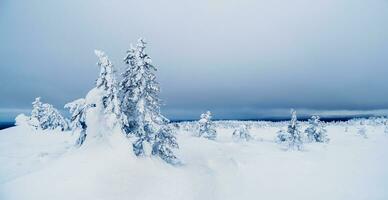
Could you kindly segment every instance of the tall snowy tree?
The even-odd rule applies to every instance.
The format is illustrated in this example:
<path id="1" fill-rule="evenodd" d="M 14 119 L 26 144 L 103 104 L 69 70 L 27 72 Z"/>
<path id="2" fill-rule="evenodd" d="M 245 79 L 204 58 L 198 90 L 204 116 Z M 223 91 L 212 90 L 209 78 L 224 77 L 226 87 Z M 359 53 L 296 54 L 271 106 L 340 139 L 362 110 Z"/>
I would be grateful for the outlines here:
<path id="1" fill-rule="evenodd" d="M 100 74 L 98 80 L 97 78 L 96 87 L 101 89 L 104 91 L 102 95 L 102 99 L 101 99 L 104 109 L 104 113 L 108 115 L 109 124 L 112 126 L 116 123 L 121 116 L 120 109 L 120 105 L 118 89 L 117 80 L 116 82 L 114 66 L 104 52 L 99 50 L 95 50 L 95 53 L 99 60 L 97 64 L 100 66 Z"/>
<path id="2" fill-rule="evenodd" d="M 160 88 L 155 75 L 157 69 L 152 63 L 151 59 L 146 52 L 146 42 L 141 38 L 140 38 L 135 48 L 131 47 L 127 52 L 124 62 L 128 67 L 122 75 L 123 77 L 120 83 L 121 104 L 121 108 L 124 117 L 122 118 L 123 130 L 127 135 L 136 137 L 136 140 L 133 144 L 133 150 L 136 156 L 146 155 L 149 152 L 145 152 L 145 145 L 150 146 L 152 150 L 151 154 L 158 156 L 167 162 L 172 164 L 177 162 L 176 158 L 173 154 L 171 148 L 178 148 L 175 137 L 170 129 L 166 128 L 169 121 L 160 112 L 161 101 L 159 97 Z"/>
<path id="3" fill-rule="evenodd" d="M 233 139 L 237 141 L 242 140 L 249 141 L 253 138 L 252 137 L 249 132 L 248 127 L 245 125 L 241 125 L 240 127 L 235 130 L 234 129 L 233 135 Z"/>
<path id="4" fill-rule="evenodd" d="M 32 126 L 37 129 L 43 129 L 41 130 L 50 129 L 60 129 L 63 131 L 68 129 L 68 123 L 66 119 L 62 116 L 58 110 L 54 108 L 51 104 L 45 103 L 40 102 L 40 97 L 37 97 L 33 103 L 32 102 L 33 108 L 30 118 L 29 123 Z"/>
<path id="5" fill-rule="evenodd" d="M 308 120 L 309 126 L 305 131 L 306 134 L 309 142 L 320 142 L 322 143 L 329 142 L 329 138 L 327 136 L 327 131 L 324 127 L 322 122 L 320 121 L 320 117 L 318 116 L 312 116 L 311 119 Z"/>
<path id="6" fill-rule="evenodd" d="M 216 130 L 211 119 L 212 117 L 210 110 L 205 113 L 201 114 L 201 118 L 199 121 L 199 137 L 203 137 L 208 139 L 215 140 L 217 136 Z"/>
<path id="7" fill-rule="evenodd" d="M 80 134 L 79 137 L 76 142 L 76 146 L 81 146 L 84 142 L 86 138 L 87 134 L 86 132 L 87 128 L 86 119 L 86 114 L 88 109 L 96 106 L 93 104 L 86 104 L 85 99 L 79 99 L 65 105 L 65 108 L 69 109 L 70 112 L 72 116 L 71 117 L 71 127 L 73 131 L 80 130 Z"/>
<path id="8" fill-rule="evenodd" d="M 291 120 L 288 126 L 287 131 L 279 131 L 277 137 L 277 142 L 282 144 L 286 144 L 288 149 L 293 149 L 297 148 L 298 150 L 302 150 L 303 146 L 302 134 L 300 130 L 300 126 L 298 121 L 297 120 L 296 111 L 292 109 L 291 110 Z"/>

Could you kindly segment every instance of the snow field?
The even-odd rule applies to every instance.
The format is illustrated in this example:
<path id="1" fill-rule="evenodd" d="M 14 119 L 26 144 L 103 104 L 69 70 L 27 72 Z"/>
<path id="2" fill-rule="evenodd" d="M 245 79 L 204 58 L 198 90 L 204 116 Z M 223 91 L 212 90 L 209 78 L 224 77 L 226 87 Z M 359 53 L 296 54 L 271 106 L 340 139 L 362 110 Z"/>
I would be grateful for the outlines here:
<path id="1" fill-rule="evenodd" d="M 176 134 L 180 147 L 176 154 L 184 163 L 180 166 L 172 166 L 155 157 L 138 158 L 132 154 L 131 141 L 116 132 L 108 136 L 96 137 L 88 141 L 79 149 L 73 147 L 77 136 L 67 132 L 47 131 L 41 132 L 30 129 L 24 126 L 18 126 L 0 131 L 0 199 L 11 200 L 73 199 L 77 200 L 130 199 L 217 199 L 221 200 L 250 199 L 326 199 L 379 200 L 388 199 L 388 172 L 387 168 L 388 160 L 388 134 L 384 133 L 384 126 L 367 126 L 367 139 L 357 134 L 359 127 L 355 125 L 349 126 L 347 133 L 343 125 L 331 124 L 327 127 L 330 144 L 316 143 L 304 144 L 304 151 L 284 151 L 274 140 L 277 131 L 286 126 L 273 124 L 262 126 L 254 126 L 249 130 L 254 140 L 247 142 L 236 142 L 231 138 L 234 128 L 217 125 L 217 139 L 214 141 L 203 138 L 193 137 L 197 130 L 178 129 Z"/>

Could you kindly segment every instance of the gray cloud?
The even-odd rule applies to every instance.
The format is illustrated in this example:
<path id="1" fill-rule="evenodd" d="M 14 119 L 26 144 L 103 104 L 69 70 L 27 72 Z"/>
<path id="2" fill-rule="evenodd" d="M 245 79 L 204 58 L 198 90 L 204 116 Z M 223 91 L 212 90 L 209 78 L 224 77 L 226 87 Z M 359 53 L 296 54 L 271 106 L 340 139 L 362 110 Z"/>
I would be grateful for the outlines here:
<path id="1" fill-rule="evenodd" d="M 388 108 L 388 65 L 388 27 L 385 22 L 388 17 L 388 2 L 376 0 L 366 1 L 302 0 L 292 1 L 254 1 L 210 0 L 189 1 L 173 0 L 168 2 L 156 1 L 105 1 L 101 0 L 69 1 L 15 1 L 5 0 L 0 3 L 0 57 L 0 92 L 1 96 L 0 108 L 28 108 L 34 97 L 39 96 L 59 107 L 76 98 L 84 96 L 93 85 L 99 70 L 95 64 L 94 49 L 104 49 L 118 68 L 123 68 L 122 59 L 130 43 L 142 36 L 149 42 L 148 52 L 159 67 L 158 77 L 162 87 L 162 97 L 166 105 L 163 109 L 171 118 L 195 116 L 205 109 L 218 110 L 220 118 L 234 116 L 238 118 L 263 114 L 262 110 L 295 108 L 317 110 L 367 110 Z"/>

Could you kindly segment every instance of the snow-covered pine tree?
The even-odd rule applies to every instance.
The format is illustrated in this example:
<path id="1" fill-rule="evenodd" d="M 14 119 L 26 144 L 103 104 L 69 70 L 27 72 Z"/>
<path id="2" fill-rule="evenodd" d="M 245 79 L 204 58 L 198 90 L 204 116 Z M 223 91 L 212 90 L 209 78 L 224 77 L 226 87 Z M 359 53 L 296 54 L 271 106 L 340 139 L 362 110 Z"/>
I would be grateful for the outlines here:
<path id="1" fill-rule="evenodd" d="M 55 129 L 59 128 L 63 131 L 68 129 L 68 123 L 66 119 L 60 114 L 58 110 L 54 108 L 51 104 L 45 103 L 40 102 L 40 97 L 37 97 L 33 103 L 32 102 L 33 108 L 30 118 L 29 123 L 32 126 L 37 129 L 43 129 L 41 130 L 51 129 Z"/>
<path id="2" fill-rule="evenodd" d="M 309 142 L 319 142 L 324 143 L 329 142 L 329 138 L 327 136 L 327 131 L 324 127 L 321 121 L 319 116 L 312 116 L 311 119 L 308 120 L 309 126 L 305 131 L 306 134 Z"/>
<path id="3" fill-rule="evenodd" d="M 161 101 L 159 97 L 160 89 L 154 73 L 158 70 L 152 63 L 150 58 L 145 51 L 146 43 L 141 37 L 135 48 L 131 47 L 123 61 L 128 67 L 122 75 L 123 77 L 120 86 L 121 101 L 122 119 L 123 130 L 127 135 L 136 137 L 136 140 L 133 144 L 133 150 L 136 156 L 145 155 L 149 153 L 153 155 L 158 156 L 170 164 L 174 164 L 178 162 L 172 151 L 173 148 L 179 148 L 176 139 L 172 132 L 168 127 L 169 120 L 163 116 L 160 112 Z M 151 146 L 152 152 L 146 152 L 144 145 Z"/>
<path id="4" fill-rule="evenodd" d="M 88 109 L 88 108 L 95 107 L 95 105 L 93 104 L 86 104 L 86 100 L 82 98 L 66 104 L 65 108 L 69 109 L 69 110 L 71 114 L 71 127 L 73 131 L 73 132 L 80 129 L 80 135 L 76 142 L 76 146 L 81 146 L 84 142 L 86 138 L 87 134 L 86 133 L 87 128 L 86 119 L 86 113 Z"/>
<path id="5" fill-rule="evenodd" d="M 29 119 L 29 124 L 36 129 L 37 129 L 41 127 L 40 124 L 41 119 L 43 116 L 44 111 L 43 106 L 43 104 L 40 99 L 41 99 L 41 97 L 37 97 L 34 102 L 32 102 L 33 109 L 32 110 L 31 115 Z"/>
<path id="6" fill-rule="evenodd" d="M 101 100 L 104 108 L 104 112 L 107 116 L 108 124 L 112 127 L 117 123 L 121 116 L 120 109 L 120 105 L 118 89 L 117 81 L 116 80 L 114 67 L 107 56 L 104 52 L 99 50 L 95 50 L 95 53 L 99 60 L 97 64 L 100 66 L 100 73 L 99 77 L 96 82 L 96 87 L 102 89 L 104 92 Z"/>
<path id="7" fill-rule="evenodd" d="M 384 132 L 388 134 L 388 121 L 386 121 L 384 122 L 385 128 Z"/>
<path id="8" fill-rule="evenodd" d="M 286 144 L 288 149 L 293 149 L 297 148 L 297 150 L 302 150 L 303 146 L 302 134 L 300 130 L 299 124 L 297 120 L 296 111 L 293 109 L 291 109 L 291 120 L 288 126 L 287 131 L 279 131 L 277 137 L 276 141 L 279 143 L 284 144 Z"/>
<path id="9" fill-rule="evenodd" d="M 179 161 L 172 151 L 171 148 L 179 148 L 178 144 L 175 137 L 174 136 L 170 127 L 166 125 L 160 128 L 156 135 L 154 143 L 152 147 L 152 155 L 157 156 L 158 156 L 168 163 L 173 164 L 179 164 Z"/>
<path id="10" fill-rule="evenodd" d="M 198 136 L 201 137 L 203 137 L 211 140 L 215 140 L 217 136 L 216 130 L 211 119 L 212 117 L 212 115 L 210 111 L 206 111 L 208 112 L 201 114 L 199 122 L 199 132 Z"/>
<path id="11" fill-rule="evenodd" d="M 43 130 L 46 129 L 55 129 L 59 128 L 63 131 L 68 129 L 68 123 L 66 119 L 60 114 L 60 112 L 51 105 L 46 103 L 47 104 L 43 104 L 44 112 L 45 113 L 41 119 L 41 127 Z"/>
<path id="12" fill-rule="evenodd" d="M 246 141 L 250 141 L 252 138 L 252 136 L 250 134 L 247 126 L 243 124 L 244 125 L 242 125 L 235 130 L 234 131 L 232 136 L 234 140 L 238 141 L 242 140 Z"/>

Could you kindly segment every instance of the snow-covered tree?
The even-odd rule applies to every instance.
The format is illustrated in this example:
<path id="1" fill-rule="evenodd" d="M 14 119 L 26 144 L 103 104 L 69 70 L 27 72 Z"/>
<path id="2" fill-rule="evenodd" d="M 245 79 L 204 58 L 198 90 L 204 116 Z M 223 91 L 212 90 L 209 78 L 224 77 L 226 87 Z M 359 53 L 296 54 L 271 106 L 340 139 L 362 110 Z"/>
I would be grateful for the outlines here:
<path id="1" fill-rule="evenodd" d="M 178 144 L 175 137 L 173 135 L 171 128 L 168 126 L 162 126 L 157 133 L 155 139 L 154 143 L 152 147 L 152 155 L 158 156 L 168 163 L 174 164 L 178 164 L 179 162 L 178 158 L 175 156 L 171 149 L 172 148 L 179 148 Z"/>
<path id="2" fill-rule="evenodd" d="M 385 128 L 384 132 L 388 134 L 388 121 L 386 121 L 384 122 Z"/>
<path id="3" fill-rule="evenodd" d="M 121 117 L 119 95 L 117 82 L 115 76 L 115 72 L 114 67 L 107 56 L 104 52 L 99 50 L 95 50 L 95 53 L 99 60 L 97 64 L 100 66 L 100 73 L 99 77 L 96 82 L 96 87 L 104 91 L 101 98 L 102 103 L 104 108 L 104 112 L 107 116 L 107 121 L 111 127 L 115 125 Z"/>
<path id="4" fill-rule="evenodd" d="M 87 134 L 86 133 L 87 128 L 86 119 L 86 113 L 88 109 L 96 106 L 93 104 L 86 104 L 85 99 L 81 98 L 81 99 L 76 100 L 65 105 L 65 108 L 69 109 L 69 110 L 71 114 L 71 127 L 73 131 L 80 130 L 80 134 L 79 137 L 76 142 L 76 146 L 81 146 L 84 142 L 86 138 Z"/>
<path id="5" fill-rule="evenodd" d="M 206 111 L 208 112 L 201 114 L 199 122 L 199 132 L 198 136 L 213 140 L 215 140 L 217 136 L 217 133 L 215 128 L 211 119 L 212 117 L 212 115 L 210 111 Z"/>
<path id="6" fill-rule="evenodd" d="M 234 131 L 232 136 L 234 140 L 239 141 L 239 140 L 243 140 L 248 141 L 252 139 L 252 137 L 249 132 L 248 127 L 246 125 L 242 125 L 235 130 Z"/>
<path id="7" fill-rule="evenodd" d="M 33 103 L 32 102 L 33 108 L 30 118 L 29 123 L 32 126 L 37 129 L 43 129 L 41 130 L 50 129 L 55 129 L 59 128 L 63 131 L 68 129 L 68 123 L 66 119 L 62 116 L 58 110 L 54 108 L 51 104 L 45 103 L 40 102 L 40 97 L 37 97 Z"/>
<path id="8" fill-rule="evenodd" d="M 43 104 L 40 99 L 42 98 L 38 97 L 37 97 L 33 103 L 32 101 L 32 105 L 33 107 L 29 121 L 29 124 L 33 127 L 37 129 L 41 127 L 41 120 L 43 116 L 44 112 Z"/>
<path id="9" fill-rule="evenodd" d="M 326 133 L 327 133 L 327 131 L 324 127 L 323 123 L 320 121 L 320 117 L 318 116 L 312 116 L 311 119 L 308 120 L 309 125 L 305 132 L 307 135 L 308 141 L 311 142 L 319 142 L 323 143 L 325 142 L 329 142 L 329 139 Z"/>
<path id="10" fill-rule="evenodd" d="M 286 130 L 282 129 L 278 131 L 277 134 L 275 142 L 276 140 L 276 142 L 281 144 L 287 142 L 289 139 L 290 135 Z"/>
<path id="11" fill-rule="evenodd" d="M 160 89 L 159 84 L 156 80 L 155 72 L 157 69 L 152 63 L 150 58 L 145 51 L 146 43 L 142 38 L 140 38 L 135 48 L 131 47 L 124 59 L 127 68 L 122 75 L 122 80 L 120 83 L 121 104 L 122 116 L 121 121 L 123 130 L 127 135 L 136 137 L 136 140 L 133 144 L 133 150 L 135 155 L 139 156 L 147 154 L 144 145 L 150 145 L 152 150 L 151 154 L 158 156 L 170 163 L 172 157 L 176 159 L 172 152 L 171 148 L 178 148 L 175 137 L 172 133 L 172 131 L 167 128 L 169 120 L 163 116 L 160 112 L 161 101 L 159 97 Z"/>
<path id="12" fill-rule="evenodd" d="M 303 146 L 302 133 L 300 130 L 300 126 L 298 121 L 297 120 L 296 111 L 292 109 L 291 110 L 291 120 L 288 126 L 287 131 L 279 131 L 277 137 L 276 141 L 282 144 L 286 144 L 288 149 L 293 149 L 297 148 L 298 150 L 302 150 Z"/>

